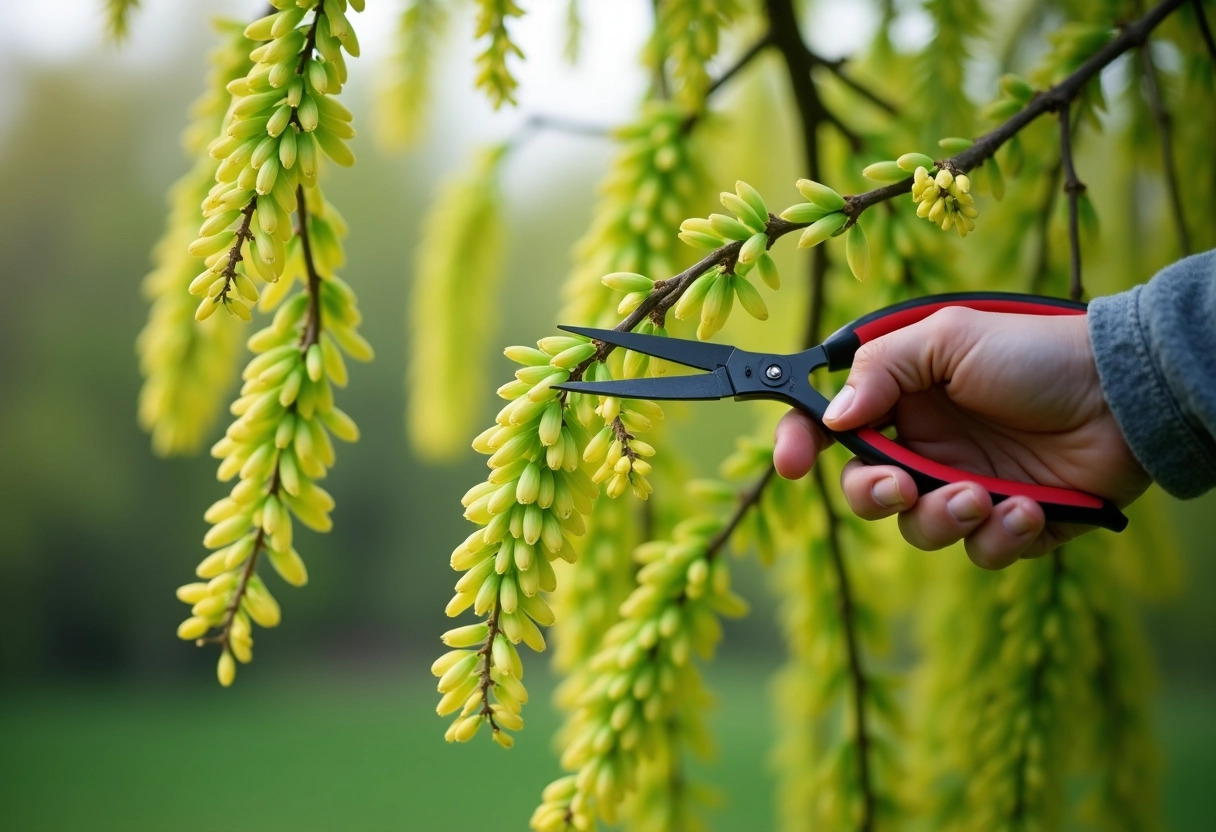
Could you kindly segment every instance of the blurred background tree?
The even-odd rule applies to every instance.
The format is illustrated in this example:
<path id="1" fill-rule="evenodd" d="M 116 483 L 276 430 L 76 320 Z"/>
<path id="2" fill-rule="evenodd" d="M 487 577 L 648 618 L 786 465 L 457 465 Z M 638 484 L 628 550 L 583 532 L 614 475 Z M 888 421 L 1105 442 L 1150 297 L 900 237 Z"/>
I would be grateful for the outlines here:
<path id="1" fill-rule="evenodd" d="M 616 149 L 600 128 L 633 123 L 636 102 L 657 92 L 649 70 L 627 58 L 654 48 L 650 5 L 571 4 L 582 16 L 579 62 L 563 65 L 567 8 L 532 8 L 509 28 L 528 59 L 516 62 L 518 109 L 493 115 L 474 87 L 473 8 L 457 3 L 447 14 L 445 48 L 434 47 L 429 128 L 404 157 L 355 137 L 358 166 L 327 174 L 327 192 L 351 225 L 345 274 L 359 294 L 377 362 L 355 367 L 341 403 L 363 428 L 362 441 L 346 448 L 325 487 L 339 499 L 334 533 L 306 537 L 311 585 L 282 599 L 289 626 L 260 635 L 258 663 L 233 691 L 220 692 L 209 675 L 215 656 L 184 649 L 169 633 L 181 610 L 171 595 L 197 557 L 201 509 L 218 497 L 210 459 L 155 460 L 131 417 L 139 383 L 130 343 L 144 316 L 137 289 L 163 222 L 165 189 L 183 170 L 177 139 L 214 35 L 205 15 L 218 10 L 249 21 L 264 10 L 238 3 L 194 9 L 149 1 L 131 13 L 125 53 L 103 46 L 103 8 L 83 2 L 16 5 L 3 35 L 0 142 L 6 301 L 0 307 L 6 390 L 0 421 L 5 546 L 0 565 L 12 623 L 0 636 L 1 823 L 15 829 L 307 828 L 423 829 L 520 827 L 555 771 L 547 740 L 557 721 L 547 708 L 542 662 L 531 662 L 529 724 L 507 759 L 485 746 L 453 748 L 440 742 L 430 675 L 451 546 L 468 531 L 451 508 L 484 470 L 469 453 L 439 466 L 408 446 L 400 427 L 409 346 L 406 307 L 424 212 L 440 179 L 467 163 L 479 144 L 517 143 L 499 172 L 504 249 L 493 336 L 484 336 L 471 360 L 505 380 L 510 370 L 497 345 L 532 342 L 569 308 L 556 291 L 576 240 L 585 261 L 597 183 Z M 844 192 L 864 191 L 863 165 L 914 149 L 937 155 L 934 140 L 986 130 L 974 110 L 996 96 L 998 72 L 1036 66 L 1046 34 L 1069 20 L 1131 21 L 1142 11 L 1131 4 L 1016 5 L 979 15 L 970 6 L 817 4 L 801 9 L 804 37 L 827 62 L 863 52 L 886 30 L 899 84 L 948 84 L 965 98 L 927 95 L 928 104 L 954 104 L 915 123 L 893 144 L 882 112 L 847 96 L 826 65 L 815 70 L 847 126 L 869 145 L 854 159 L 844 134 L 826 139 L 823 179 Z M 1132 515 L 1137 545 L 1088 556 L 1085 579 L 1097 587 L 1108 577 L 1148 602 L 1147 631 L 1159 678 L 1151 714 L 1163 747 L 1163 819 L 1168 829 L 1207 829 L 1216 818 L 1203 775 L 1213 764 L 1211 567 L 1211 497 L 1188 505 L 1151 500 Z M 1099 207 L 1102 235 L 1084 241 L 1086 286 L 1094 295 L 1142 280 L 1178 254 L 1144 67 L 1129 55 L 1103 76 L 1109 110 L 1078 134 L 1078 168 Z M 778 811 L 765 765 L 773 712 L 764 680 L 783 659 L 778 624 L 767 614 L 767 570 L 746 558 L 735 564 L 735 586 L 758 610 L 731 625 L 707 681 L 720 701 L 706 716 L 720 751 L 715 762 L 693 762 L 694 780 L 723 785 L 724 804 L 705 814 L 716 829 L 795 828 L 787 809 L 808 793 L 794 782 Z M 780 60 L 768 49 L 718 92 L 706 132 L 704 201 L 687 216 L 713 211 L 713 193 L 746 178 L 777 207 L 797 201 L 792 180 L 808 174 Z M 1062 295 L 1067 284 L 1067 220 L 1049 177 L 1058 158 L 1049 124 L 1000 207 L 985 196 L 979 230 L 1044 221 L 1045 269 L 1036 272 L 1037 246 L 1020 252 L 1018 272 L 998 282 L 999 239 L 960 269 L 985 238 L 969 239 L 919 274 L 928 288 L 1027 288 L 1025 277 L 1041 272 L 1040 290 Z M 1154 51 L 1163 99 L 1173 110 L 1177 165 L 1194 250 L 1210 247 L 1211 156 L 1210 99 L 1188 97 L 1212 78 L 1194 15 L 1186 8 L 1167 25 Z M 883 673 L 905 673 L 922 643 L 902 633 L 977 578 L 956 551 L 929 557 L 891 546 L 888 529 L 849 556 L 851 571 L 889 606 L 893 648 L 880 656 Z M 735 435 L 752 433 L 780 412 L 771 406 L 669 409 L 682 426 L 664 438 L 660 454 L 685 456 L 690 474 L 712 475 Z M 399 4 L 374 4 L 356 23 L 364 47 L 345 98 L 361 125 L 393 95 L 390 79 Z M 784 243 L 782 299 L 762 330 L 734 317 L 723 337 L 741 343 L 794 347 L 805 323 L 805 264 Z M 855 287 L 833 253 L 831 327 L 889 299 L 893 284 L 877 276 Z M 763 15 L 745 3 L 707 76 L 720 78 L 762 33 Z M 874 57 L 847 65 L 899 103 L 914 93 L 877 73 Z M 533 128 L 526 143 L 517 138 L 530 118 L 556 115 L 594 135 Z M 494 809 L 471 808 L 468 785 L 495 781 Z M 936 763 L 904 758 L 914 783 L 937 774 Z M 777 772 L 805 772 L 788 754 L 818 748 L 808 740 L 773 763 Z M 786 557 L 768 570 L 789 585 L 800 561 Z M 486 423 L 494 405 L 485 396 L 475 408 Z M 801 737 L 783 717 L 777 735 Z M 867 228 L 876 259 L 882 237 Z"/>

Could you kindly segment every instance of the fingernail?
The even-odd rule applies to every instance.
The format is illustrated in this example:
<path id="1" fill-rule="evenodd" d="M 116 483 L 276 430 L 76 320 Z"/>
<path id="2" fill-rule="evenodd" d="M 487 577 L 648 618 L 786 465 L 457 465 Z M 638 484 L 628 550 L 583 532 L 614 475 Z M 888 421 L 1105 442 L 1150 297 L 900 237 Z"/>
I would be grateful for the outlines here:
<path id="1" fill-rule="evenodd" d="M 880 505 L 886 508 L 895 508 L 904 504 L 904 500 L 897 481 L 894 477 L 886 477 L 875 484 L 871 491 L 872 498 Z"/>
<path id="2" fill-rule="evenodd" d="M 1022 508 L 1015 506 L 1003 517 L 1003 524 L 1006 530 L 1012 535 L 1016 537 L 1024 536 L 1030 533 L 1033 528 L 1033 524 L 1030 518 Z"/>
<path id="3" fill-rule="evenodd" d="M 836 395 L 829 404 L 824 414 L 824 420 L 833 421 L 841 417 L 849 408 L 853 400 L 855 392 L 853 387 L 846 384 Z"/>
<path id="4" fill-rule="evenodd" d="M 948 500 L 947 509 L 954 519 L 960 523 L 972 521 L 978 518 L 980 513 L 979 504 L 975 496 L 969 488 L 960 492 Z"/>

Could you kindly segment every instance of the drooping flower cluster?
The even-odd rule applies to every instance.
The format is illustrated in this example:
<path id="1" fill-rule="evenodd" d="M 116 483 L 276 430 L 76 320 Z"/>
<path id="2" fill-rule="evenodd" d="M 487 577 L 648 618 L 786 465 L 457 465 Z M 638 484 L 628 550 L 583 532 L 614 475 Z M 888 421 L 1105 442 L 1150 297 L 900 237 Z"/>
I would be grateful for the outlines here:
<path id="1" fill-rule="evenodd" d="M 281 618 L 279 606 L 255 570 L 263 552 L 279 576 L 295 587 L 308 581 L 305 565 L 294 547 L 293 518 L 316 531 L 329 531 L 334 499 L 318 484 L 336 460 L 330 434 L 351 442 L 359 437 L 355 422 L 334 404 L 333 386 L 345 386 L 348 377 L 342 351 L 359 361 L 371 359 L 371 348 L 356 331 L 361 318 L 350 287 L 326 268 L 341 257 L 332 228 L 335 219 L 315 188 L 308 190 L 312 213 L 306 215 L 307 233 L 312 234 L 313 274 L 305 291 L 298 292 L 280 305 L 271 324 L 249 338 L 249 348 L 257 354 L 244 371 L 240 397 L 230 407 L 237 418 L 211 452 L 221 460 L 217 475 L 222 482 L 240 476 L 229 495 L 210 506 L 204 517 L 211 525 L 203 544 L 214 551 L 200 563 L 195 573 L 206 583 L 190 583 L 178 589 L 178 598 L 191 606 L 191 614 L 177 630 L 180 638 L 221 644 L 218 678 L 225 687 L 233 682 L 237 663 L 252 660 L 252 622 L 264 627 L 275 627 Z M 293 282 L 295 269 L 305 270 L 303 244 L 293 240 L 287 283 Z"/>
<path id="2" fill-rule="evenodd" d="M 538 652 L 546 647 L 539 627 L 553 624 L 554 614 L 540 593 L 554 590 L 557 582 L 552 560 L 577 558 L 569 538 L 583 534 L 584 520 L 600 490 L 580 467 L 585 434 L 553 387 L 567 380 L 572 369 L 595 354 L 595 345 L 583 339 L 557 335 L 538 342 L 537 348 L 518 346 L 505 350 L 508 357 L 520 365 L 515 380 L 499 388 L 499 395 L 508 401 L 491 426 L 474 440 L 474 449 L 489 455 L 487 480 L 470 489 L 463 498 L 465 517 L 481 527 L 452 552 L 451 566 L 463 574 L 445 611 L 454 618 L 469 608 L 487 621 L 448 631 L 442 639 L 454 650 L 437 660 L 431 670 L 440 677 L 439 691 L 444 695 L 437 709 L 441 716 L 459 712 L 445 736 L 451 742 L 471 739 L 484 721 L 490 724 L 495 740 L 507 747 L 513 742 L 506 730 L 521 728 L 520 708 L 528 697 L 522 683 L 522 665 L 514 645 L 522 641 Z"/>
<path id="3" fill-rule="evenodd" d="M 525 12 L 512 0 L 477 0 L 476 38 L 488 37 L 489 43 L 477 58 L 478 71 L 474 83 L 485 92 L 496 109 L 504 103 L 515 105 L 515 93 L 518 83 L 508 67 L 508 60 L 511 55 L 523 59 L 523 53 L 508 32 L 507 21 L 513 17 L 521 17 Z"/>
<path id="4" fill-rule="evenodd" d="M 249 40 L 265 42 L 249 54 L 254 64 L 246 76 L 227 85 L 233 99 L 227 128 L 208 150 L 219 161 L 215 184 L 201 205 L 205 219 L 189 252 L 204 259 L 207 267 L 190 285 L 190 292 L 201 298 L 195 316 L 203 321 L 221 306 L 242 319 L 250 320 L 250 305 L 260 296 L 250 274 L 270 283 L 282 275 L 286 244 L 295 234 L 290 216 L 297 208 L 298 188 L 316 184 L 319 152 L 341 165 L 351 165 L 355 159 L 345 142 L 354 136 L 351 113 L 334 98 L 348 77 L 343 50 L 355 58 L 360 53 L 357 38 L 345 14 L 348 0 L 307 0 L 298 4 L 289 0 L 275 0 L 277 11 L 250 24 L 244 31 Z M 361 11 L 364 0 L 352 0 L 351 7 Z"/>
<path id="5" fill-rule="evenodd" d="M 666 745 L 661 736 L 668 721 L 699 695 L 701 681 L 691 660 L 694 653 L 708 659 L 721 637 L 720 615 L 741 615 L 747 604 L 731 590 L 729 564 L 720 552 L 726 522 L 719 518 L 702 516 L 682 522 L 669 541 L 654 541 L 641 545 L 634 555 L 640 567 L 637 586 L 621 608 L 622 619 L 607 632 L 589 668 L 595 674 L 593 687 L 584 694 L 567 732 L 568 741 L 561 763 L 575 774 L 557 780 L 545 790 L 543 803 L 537 808 L 530 823 L 536 832 L 592 828 L 596 815 L 613 824 L 621 801 L 635 787 L 638 767 L 650 749 Z"/>

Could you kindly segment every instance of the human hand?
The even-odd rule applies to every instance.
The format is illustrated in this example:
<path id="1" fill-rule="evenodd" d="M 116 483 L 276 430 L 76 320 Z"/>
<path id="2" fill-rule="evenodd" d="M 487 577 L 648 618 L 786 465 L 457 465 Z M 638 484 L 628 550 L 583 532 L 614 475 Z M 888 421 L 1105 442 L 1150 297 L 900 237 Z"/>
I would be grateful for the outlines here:
<path id="1" fill-rule="evenodd" d="M 917 323 L 875 339 L 859 348 L 847 381 L 826 412 L 823 422 L 834 431 L 894 423 L 900 443 L 930 459 L 977 474 L 1086 491 L 1125 506 L 1145 490 L 1151 480 L 1134 458 L 1102 394 L 1084 315 L 1043 316 L 982 312 L 958 307 L 942 310 Z M 931 551 L 963 539 L 970 559 L 984 568 L 1003 568 L 1019 558 L 1042 555 L 1090 527 L 1061 524 L 1046 525 L 1041 507 L 1026 496 L 1013 496 L 994 506 L 987 491 L 975 483 L 957 482 L 919 496 L 910 474 L 894 466 L 868 466 L 853 458 L 842 472 L 842 489 L 852 511 L 866 520 L 898 514 L 901 533 L 915 547 Z M 777 425 L 774 466 L 784 478 L 804 476 L 830 439 L 807 415 L 793 410 Z"/>

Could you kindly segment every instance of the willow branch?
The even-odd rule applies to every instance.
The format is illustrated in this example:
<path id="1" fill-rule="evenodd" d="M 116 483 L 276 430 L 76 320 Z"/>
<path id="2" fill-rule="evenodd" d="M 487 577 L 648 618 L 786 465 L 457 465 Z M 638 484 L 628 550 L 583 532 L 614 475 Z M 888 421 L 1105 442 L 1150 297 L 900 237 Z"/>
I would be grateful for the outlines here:
<path id="1" fill-rule="evenodd" d="M 944 168 L 964 172 L 973 169 L 994 155 L 1003 144 L 1043 114 L 1058 111 L 1077 97 L 1087 83 L 1118 57 L 1131 49 L 1143 45 L 1151 31 L 1187 0 L 1164 0 L 1138 20 L 1131 24 L 1057 85 L 1038 94 L 1021 110 L 995 129 L 976 139 L 972 146 L 939 164 Z M 910 191 L 913 179 L 910 177 L 900 182 L 848 197 L 843 211 L 855 221 L 867 208 Z"/>
<path id="2" fill-rule="evenodd" d="M 1189 255 L 1192 250 L 1183 207 L 1174 156 L 1172 121 L 1171 115 L 1164 105 L 1159 83 L 1158 73 L 1152 56 L 1150 44 L 1146 41 L 1139 51 L 1142 62 L 1146 97 L 1157 128 L 1162 157 L 1162 164 L 1172 217 L 1182 255 Z"/>
<path id="3" fill-rule="evenodd" d="M 251 552 L 246 561 L 231 600 L 225 611 L 219 627 L 219 632 L 214 635 L 198 639 L 196 643 L 200 646 L 209 643 L 218 643 L 224 651 L 230 651 L 231 630 L 235 618 L 240 609 L 241 603 L 247 592 L 249 582 L 255 573 L 258 559 L 265 546 L 265 530 L 259 527 Z M 276 466 L 274 477 L 268 493 L 277 496 L 279 488 L 278 471 Z"/>
<path id="4" fill-rule="evenodd" d="M 813 63 L 826 69 L 848 88 L 890 115 L 898 117 L 901 113 L 896 105 L 854 78 L 844 70 L 845 59 L 829 60 L 821 57 L 816 54 L 811 53 Z"/>
<path id="5" fill-rule="evenodd" d="M 823 118 L 837 130 L 849 145 L 851 151 L 858 154 L 864 147 L 864 141 L 860 135 L 846 124 L 831 110 L 823 107 Z"/>
<path id="6" fill-rule="evenodd" d="M 256 208 L 257 194 L 255 193 L 248 203 L 241 211 L 242 221 L 235 233 L 234 240 L 227 257 L 227 263 L 221 274 L 226 282 L 215 301 L 222 303 L 227 303 L 228 299 L 236 273 L 238 264 L 243 260 L 242 248 L 246 240 L 252 240 L 254 235 L 251 229 L 252 217 Z"/>
<path id="7" fill-rule="evenodd" d="M 1202 6 L 1202 0 L 1191 0 L 1196 16 L 1199 30 L 1212 60 L 1216 62 L 1216 42 Z"/>
<path id="8" fill-rule="evenodd" d="M 1040 293 L 1048 275 L 1050 263 L 1050 230 L 1062 172 L 1062 162 L 1057 162 L 1048 173 L 1046 193 L 1043 206 L 1038 213 L 1038 234 L 1039 245 L 1035 268 L 1031 274 L 1030 292 Z"/>
<path id="9" fill-rule="evenodd" d="M 488 630 L 486 639 L 483 646 L 478 650 L 479 661 L 481 665 L 479 685 L 482 697 L 482 707 L 479 715 L 486 718 L 492 730 L 497 733 L 500 729 L 496 722 L 490 699 L 490 689 L 496 684 L 492 678 L 493 661 L 492 652 L 494 642 L 499 630 L 499 620 L 500 608 L 496 603 L 487 621 Z"/>
<path id="10" fill-rule="evenodd" d="M 301 334 L 300 345 L 301 351 L 305 352 L 314 344 L 318 342 L 321 328 L 321 318 L 319 294 L 321 278 L 315 264 L 308 225 L 308 213 L 303 186 L 297 186 L 297 209 L 299 219 L 297 233 L 301 241 L 303 259 L 307 276 L 307 289 L 309 300 L 306 322 Z"/>
<path id="11" fill-rule="evenodd" d="M 773 44 L 773 35 L 771 29 L 766 32 L 737 58 L 736 62 L 710 83 L 706 90 L 707 97 L 716 92 L 744 68 L 765 49 Z"/>
<path id="12" fill-rule="evenodd" d="M 1070 107 L 1066 104 L 1058 113 L 1060 136 L 1061 163 L 1064 176 L 1063 188 L 1067 196 L 1069 213 L 1070 279 L 1069 296 L 1074 300 L 1080 300 L 1083 294 L 1081 271 L 1081 255 L 1079 235 L 1079 194 L 1085 190 L 1085 185 L 1078 179 L 1074 165 L 1071 144 Z"/>
<path id="13" fill-rule="evenodd" d="M 775 469 L 771 464 L 766 470 L 753 484 L 750 488 L 740 494 L 739 502 L 727 523 L 710 541 L 707 547 L 706 559 L 712 559 L 735 531 L 749 510 L 758 504 L 765 488 L 769 483 L 775 473 Z"/>

